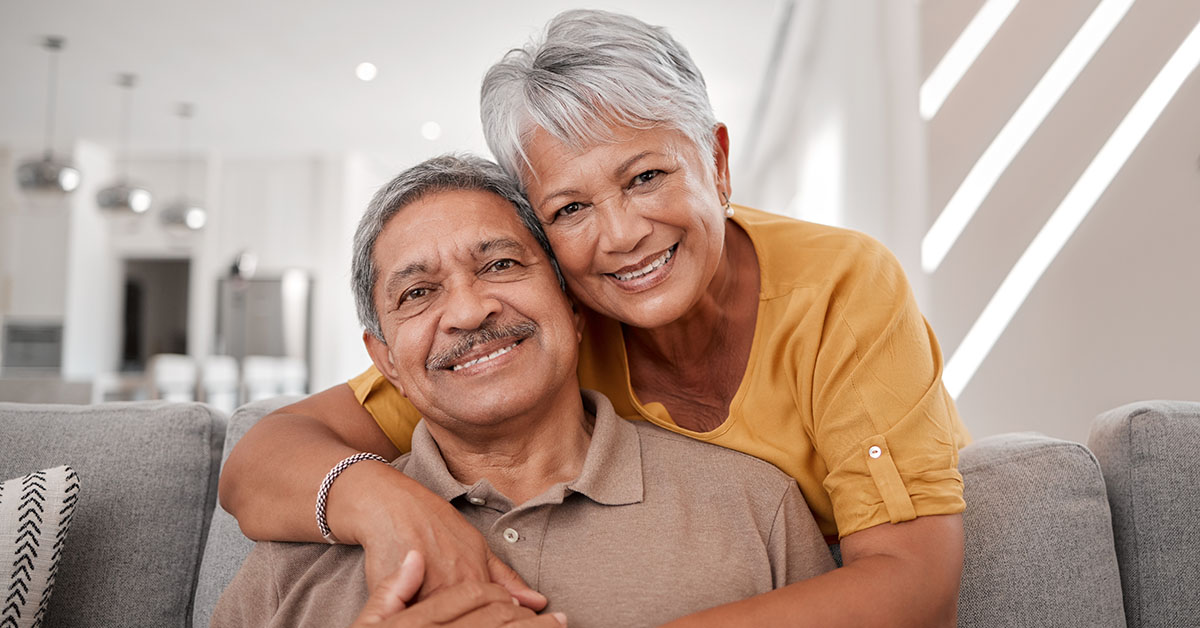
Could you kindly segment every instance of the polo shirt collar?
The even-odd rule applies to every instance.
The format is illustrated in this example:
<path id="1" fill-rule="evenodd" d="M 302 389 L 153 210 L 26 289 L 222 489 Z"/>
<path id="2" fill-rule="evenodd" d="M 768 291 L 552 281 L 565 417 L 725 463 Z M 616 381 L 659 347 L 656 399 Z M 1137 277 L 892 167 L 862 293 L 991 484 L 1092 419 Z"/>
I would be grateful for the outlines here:
<path id="1" fill-rule="evenodd" d="M 566 485 L 569 489 L 583 494 L 598 503 L 608 505 L 621 505 L 641 502 L 643 497 L 643 482 L 640 439 L 637 429 L 633 424 L 617 415 L 610 400 L 604 394 L 584 388 L 581 392 L 585 409 L 593 414 L 595 418 L 591 440 L 582 470 L 578 478 Z"/>
<path id="2" fill-rule="evenodd" d="M 566 489 L 580 493 L 598 503 L 606 505 L 621 505 L 641 502 L 643 494 L 643 483 L 640 438 L 635 426 L 617 415 L 610 401 L 600 393 L 586 389 L 581 391 L 584 408 L 595 416 L 592 434 L 582 470 L 578 478 L 566 484 Z M 448 470 L 440 449 L 422 419 L 413 432 L 411 453 L 397 462 L 404 460 L 402 469 L 405 474 L 444 499 L 451 501 L 490 485 L 486 479 L 480 480 L 475 487 L 468 487 L 457 481 Z M 529 505 L 547 502 L 560 502 L 565 497 L 562 485 L 555 485 L 544 494 L 529 501 Z"/>

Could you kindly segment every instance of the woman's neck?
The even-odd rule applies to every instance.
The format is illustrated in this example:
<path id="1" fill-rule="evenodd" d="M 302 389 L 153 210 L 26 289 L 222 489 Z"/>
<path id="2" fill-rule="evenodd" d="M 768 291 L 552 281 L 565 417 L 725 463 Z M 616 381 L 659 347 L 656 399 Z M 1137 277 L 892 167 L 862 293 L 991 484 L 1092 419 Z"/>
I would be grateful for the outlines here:
<path id="1" fill-rule="evenodd" d="M 760 276 L 756 253 L 748 234 L 734 222 L 728 221 L 721 261 L 701 298 L 680 318 L 662 327 L 646 329 L 623 326 L 630 359 L 648 360 L 672 370 L 685 377 L 690 373 L 701 373 L 707 370 L 698 366 L 709 362 L 731 344 L 752 338 L 757 311 Z"/>

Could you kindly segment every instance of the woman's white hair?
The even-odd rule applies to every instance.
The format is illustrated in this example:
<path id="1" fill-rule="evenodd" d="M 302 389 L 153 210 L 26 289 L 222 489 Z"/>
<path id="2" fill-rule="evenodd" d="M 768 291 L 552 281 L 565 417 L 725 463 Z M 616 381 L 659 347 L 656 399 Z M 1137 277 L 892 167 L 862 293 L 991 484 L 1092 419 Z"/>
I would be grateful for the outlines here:
<path id="1" fill-rule="evenodd" d="M 481 117 L 487 142 L 498 163 L 511 175 L 520 178 L 532 171 L 524 146 L 538 126 L 573 149 L 614 141 L 609 126 L 615 124 L 637 129 L 665 127 L 682 131 L 704 155 L 711 150 L 716 122 L 702 75 L 685 48 L 660 27 L 652 26 L 630 16 L 596 10 L 572 10 L 561 13 L 549 22 L 540 40 L 535 39 L 522 48 L 511 50 L 486 73 L 481 90 Z"/>

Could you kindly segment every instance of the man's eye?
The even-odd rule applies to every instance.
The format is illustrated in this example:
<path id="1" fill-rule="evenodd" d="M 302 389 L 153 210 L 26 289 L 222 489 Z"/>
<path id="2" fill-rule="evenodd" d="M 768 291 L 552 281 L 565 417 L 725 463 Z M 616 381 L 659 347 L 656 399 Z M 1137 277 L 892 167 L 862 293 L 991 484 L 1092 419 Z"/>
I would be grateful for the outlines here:
<path id="1" fill-rule="evenodd" d="M 499 272 L 511 269 L 517 266 L 518 262 L 512 259 L 506 258 L 492 262 L 487 268 L 488 271 L 493 272 Z"/>
<path id="2" fill-rule="evenodd" d="M 428 288 L 415 288 L 406 292 L 402 295 L 400 300 L 401 304 L 418 300 L 428 295 L 430 291 Z"/>

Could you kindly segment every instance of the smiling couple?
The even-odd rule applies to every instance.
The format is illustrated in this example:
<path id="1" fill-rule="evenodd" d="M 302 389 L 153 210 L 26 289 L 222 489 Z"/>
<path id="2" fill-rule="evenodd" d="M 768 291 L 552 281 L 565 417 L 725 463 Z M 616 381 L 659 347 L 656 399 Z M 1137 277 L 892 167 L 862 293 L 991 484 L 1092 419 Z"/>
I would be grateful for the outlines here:
<path id="1" fill-rule="evenodd" d="M 252 539 L 330 542 L 336 546 L 260 544 L 223 600 L 213 624 L 294 624 L 555 626 L 565 613 L 572 626 L 711 625 L 953 625 L 962 557 L 962 484 L 956 452 L 969 438 L 941 381 L 941 353 L 892 254 L 867 236 L 732 205 L 728 130 L 713 117 L 702 77 L 685 50 L 663 30 L 628 17 L 595 11 L 570 11 L 552 20 L 542 41 L 508 53 L 484 78 L 481 107 L 485 133 L 501 168 L 471 157 L 437 157 L 403 173 L 375 195 L 355 237 L 354 289 L 374 369 L 265 418 L 240 441 L 223 470 L 220 499 Z M 839 542 L 844 565 L 834 570 L 826 543 Z"/>

